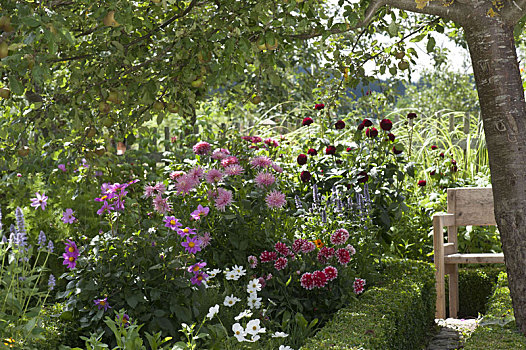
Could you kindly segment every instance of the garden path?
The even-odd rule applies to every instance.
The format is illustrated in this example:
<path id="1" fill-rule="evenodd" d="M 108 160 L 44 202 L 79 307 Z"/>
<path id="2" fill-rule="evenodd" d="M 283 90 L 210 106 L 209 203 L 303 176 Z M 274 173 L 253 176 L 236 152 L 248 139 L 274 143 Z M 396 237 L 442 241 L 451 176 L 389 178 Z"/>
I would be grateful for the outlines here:
<path id="1" fill-rule="evenodd" d="M 478 326 L 478 319 L 455 319 L 450 318 L 446 319 L 438 319 L 434 321 L 440 326 L 440 330 L 432 339 L 426 349 L 427 350 L 451 350 L 463 348 L 463 340 Z"/>

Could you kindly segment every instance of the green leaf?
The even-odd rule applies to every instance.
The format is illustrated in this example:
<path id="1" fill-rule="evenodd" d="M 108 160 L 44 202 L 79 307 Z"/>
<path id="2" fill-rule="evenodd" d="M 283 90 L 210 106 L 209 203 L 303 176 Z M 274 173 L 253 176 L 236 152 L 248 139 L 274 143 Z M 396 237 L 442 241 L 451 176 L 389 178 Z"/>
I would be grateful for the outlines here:
<path id="1" fill-rule="evenodd" d="M 11 90 L 13 94 L 20 95 L 21 95 L 24 93 L 25 89 L 23 85 L 12 75 L 10 75 L 9 78 L 9 85 Z"/>
<path id="2" fill-rule="evenodd" d="M 431 36 L 429 36 L 428 42 L 426 48 L 428 53 L 432 52 L 434 50 L 436 43 L 435 39 Z"/>

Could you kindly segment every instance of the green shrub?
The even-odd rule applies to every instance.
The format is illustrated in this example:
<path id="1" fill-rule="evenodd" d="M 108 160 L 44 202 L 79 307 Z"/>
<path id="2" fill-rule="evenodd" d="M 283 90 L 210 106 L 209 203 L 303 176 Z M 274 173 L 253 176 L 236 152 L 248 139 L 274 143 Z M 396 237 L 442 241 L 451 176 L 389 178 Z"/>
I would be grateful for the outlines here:
<path id="1" fill-rule="evenodd" d="M 351 301 L 347 307 L 339 311 L 332 320 L 302 347 L 303 350 L 328 348 L 335 349 L 419 349 L 425 342 L 434 320 L 435 306 L 434 268 L 431 264 L 408 260 L 388 260 L 383 271 L 385 278 L 378 286 L 370 289 L 364 293 L 362 297 Z"/>
<path id="2" fill-rule="evenodd" d="M 517 329 L 514 319 L 511 299 L 507 285 L 507 275 L 502 271 L 498 277 L 497 285 L 487 307 L 487 313 L 484 317 L 479 326 L 472 334 L 470 338 L 466 341 L 464 349 L 469 350 L 489 349 L 496 350 L 511 350 L 526 349 L 526 339 Z"/>
<path id="3" fill-rule="evenodd" d="M 486 306 L 491 295 L 496 286 L 498 275 L 504 270 L 504 266 L 486 266 L 479 267 L 470 267 L 459 269 L 459 306 L 458 317 L 477 317 L 479 313 L 486 314 Z M 446 296 L 449 295 L 448 284 L 446 284 Z M 449 301 L 446 297 L 447 304 L 446 309 L 449 310 Z"/>

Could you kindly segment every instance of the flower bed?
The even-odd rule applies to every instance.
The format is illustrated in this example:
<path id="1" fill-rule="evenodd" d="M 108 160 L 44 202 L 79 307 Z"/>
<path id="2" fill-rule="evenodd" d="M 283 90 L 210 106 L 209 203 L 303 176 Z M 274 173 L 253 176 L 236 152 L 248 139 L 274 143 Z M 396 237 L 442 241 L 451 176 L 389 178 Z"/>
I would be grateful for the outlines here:
<path id="1" fill-rule="evenodd" d="M 470 338 L 466 341 L 464 349 L 469 350 L 489 349 L 496 350 L 507 350 L 526 349 L 526 340 L 522 334 L 516 329 L 513 312 L 511 298 L 509 292 L 507 276 L 503 271 L 499 276 L 495 291 L 490 300 L 487 307 L 488 310 L 486 315 L 480 323 L 478 328 L 473 332 Z"/>
<path id="2" fill-rule="evenodd" d="M 331 321 L 303 346 L 302 350 L 327 348 L 336 349 L 418 349 L 424 344 L 433 323 L 435 302 L 434 277 L 434 270 L 432 265 L 427 263 L 409 260 L 389 260 L 382 272 L 386 276 L 382 285 L 370 289 L 358 300 L 352 300 L 348 306 L 340 310 Z"/>

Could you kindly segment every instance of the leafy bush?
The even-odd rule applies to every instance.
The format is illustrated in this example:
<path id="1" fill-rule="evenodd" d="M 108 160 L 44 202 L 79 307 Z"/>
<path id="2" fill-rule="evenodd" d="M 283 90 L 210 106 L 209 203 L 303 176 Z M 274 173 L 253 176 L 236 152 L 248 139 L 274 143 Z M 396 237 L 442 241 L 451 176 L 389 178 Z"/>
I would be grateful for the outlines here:
<path id="1" fill-rule="evenodd" d="M 504 270 L 504 266 L 483 266 L 479 267 L 468 267 L 459 269 L 459 306 L 458 317 L 476 317 L 480 314 L 485 314 L 488 301 L 494 290 L 497 282 L 498 275 Z M 448 279 L 446 279 L 446 297 L 448 294 Z M 448 297 L 445 302 L 449 303 Z M 447 304 L 445 309 L 448 310 Z"/>
<path id="2" fill-rule="evenodd" d="M 424 344 L 433 323 L 435 310 L 434 269 L 432 265 L 427 263 L 408 260 L 393 260 L 386 260 L 385 268 L 382 272 L 385 276 L 383 283 L 366 291 L 358 300 L 352 300 L 349 306 L 339 310 L 331 321 L 301 348 L 304 350 L 328 348 L 335 349 L 417 349 Z"/>
<path id="3" fill-rule="evenodd" d="M 498 277 L 497 285 L 487 307 L 487 313 L 477 327 L 465 344 L 464 349 L 469 350 L 481 350 L 485 349 L 500 350 L 511 350 L 526 349 L 526 340 L 523 334 L 518 331 L 514 320 L 512 304 L 511 298 L 509 293 L 508 282 L 506 273 L 501 272 Z"/>

